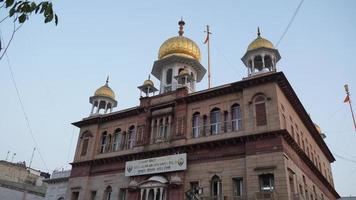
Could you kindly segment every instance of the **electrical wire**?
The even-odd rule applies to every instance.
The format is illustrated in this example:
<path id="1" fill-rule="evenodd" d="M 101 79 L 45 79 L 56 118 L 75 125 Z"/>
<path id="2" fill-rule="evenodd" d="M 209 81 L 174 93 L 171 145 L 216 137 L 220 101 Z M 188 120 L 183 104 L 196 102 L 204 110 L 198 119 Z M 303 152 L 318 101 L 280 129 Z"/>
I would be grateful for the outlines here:
<path id="1" fill-rule="evenodd" d="M 36 150 L 39 154 L 40 158 L 43 163 L 46 170 L 49 171 L 49 170 L 43 157 L 38 144 L 32 130 L 30 122 L 27 114 L 21 97 L 20 92 L 17 85 L 12 67 L 11 68 L 10 60 L 7 54 L 5 52 L 8 65 L 8 68 L 10 72 L 12 82 L 16 91 L 17 96 L 19 104 L 23 114 L 28 129 L 28 133 L 29 133 L 35 145 Z"/>
<path id="2" fill-rule="evenodd" d="M 356 160 L 355 160 L 348 158 L 347 158 L 343 156 L 341 156 L 335 153 L 333 153 L 335 156 L 346 161 L 351 162 L 356 164 Z"/>
<path id="3" fill-rule="evenodd" d="M 302 5 L 304 1 L 305 0 L 301 0 L 298 6 L 289 22 L 282 35 L 279 40 L 276 44 L 276 47 L 278 47 L 278 46 L 282 40 L 285 36 L 287 32 L 292 24 L 294 20 Z"/>

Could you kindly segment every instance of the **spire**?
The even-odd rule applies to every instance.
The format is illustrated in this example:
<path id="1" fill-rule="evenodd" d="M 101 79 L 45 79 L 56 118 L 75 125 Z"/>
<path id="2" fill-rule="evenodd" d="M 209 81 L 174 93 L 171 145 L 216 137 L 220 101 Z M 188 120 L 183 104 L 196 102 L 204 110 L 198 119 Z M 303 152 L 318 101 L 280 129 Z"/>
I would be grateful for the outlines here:
<path id="1" fill-rule="evenodd" d="M 182 18 L 181 16 L 181 20 L 178 22 L 179 28 L 179 32 L 178 30 L 179 36 L 182 36 L 184 33 L 184 29 L 183 31 L 185 23 Z"/>
<path id="2" fill-rule="evenodd" d="M 106 81 L 105 86 L 108 86 L 109 78 L 109 77 L 108 75 Z"/>
<path id="3" fill-rule="evenodd" d="M 260 37 L 261 37 L 260 28 L 258 26 L 257 31 L 257 36 Z"/>

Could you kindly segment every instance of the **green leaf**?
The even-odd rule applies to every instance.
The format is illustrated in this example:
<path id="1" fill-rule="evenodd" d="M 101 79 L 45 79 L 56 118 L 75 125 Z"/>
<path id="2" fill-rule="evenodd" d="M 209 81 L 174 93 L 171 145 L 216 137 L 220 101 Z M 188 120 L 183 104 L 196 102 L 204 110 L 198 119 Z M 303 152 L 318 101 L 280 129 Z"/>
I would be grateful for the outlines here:
<path id="1" fill-rule="evenodd" d="M 58 17 L 56 13 L 55 15 L 55 23 L 56 27 L 58 23 Z"/>
<path id="2" fill-rule="evenodd" d="M 53 19 L 53 14 L 48 15 L 45 19 L 45 23 L 51 22 Z"/>
<path id="3" fill-rule="evenodd" d="M 18 18 L 19 22 L 20 23 L 24 23 L 25 22 L 27 17 L 26 14 L 23 14 Z"/>
<path id="4" fill-rule="evenodd" d="M 16 9 L 15 11 L 15 7 L 12 7 L 9 11 L 9 16 L 12 17 L 15 13 Z"/>
<path id="5" fill-rule="evenodd" d="M 6 8 L 7 8 L 13 5 L 14 1 L 15 0 L 6 0 L 5 2 Z"/>
<path id="6" fill-rule="evenodd" d="M 36 8 L 37 6 L 35 2 L 32 2 L 31 5 L 31 12 L 33 12 Z"/>

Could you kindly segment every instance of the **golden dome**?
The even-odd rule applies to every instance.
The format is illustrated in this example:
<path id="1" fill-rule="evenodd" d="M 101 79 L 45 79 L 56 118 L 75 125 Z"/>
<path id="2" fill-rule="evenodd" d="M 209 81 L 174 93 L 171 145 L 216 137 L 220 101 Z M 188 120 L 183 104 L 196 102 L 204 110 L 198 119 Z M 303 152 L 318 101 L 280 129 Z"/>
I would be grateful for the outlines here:
<path id="1" fill-rule="evenodd" d="M 159 59 L 165 58 L 170 56 L 175 55 L 191 58 L 195 59 L 199 61 L 200 61 L 201 57 L 200 50 L 198 46 L 195 42 L 188 38 L 183 36 L 184 30 L 183 32 L 184 20 L 183 22 L 182 20 L 178 23 L 180 27 L 179 36 L 174 37 L 170 38 L 163 43 L 159 49 L 158 58 Z"/>
<path id="2" fill-rule="evenodd" d="M 314 123 L 315 128 L 316 128 L 319 133 L 319 134 L 323 134 L 322 133 L 320 126 Z"/>
<path id="3" fill-rule="evenodd" d="M 148 86 L 149 85 L 150 86 L 154 86 L 153 80 L 152 82 L 149 78 L 148 80 L 145 80 L 143 84 L 143 85 Z"/>
<path id="4" fill-rule="evenodd" d="M 263 39 L 260 35 L 260 31 L 258 27 L 258 31 L 257 35 L 258 35 L 256 39 L 250 43 L 247 49 L 247 51 L 248 51 L 260 48 L 267 48 L 274 49 L 274 45 L 268 40 L 264 38 Z"/>
<path id="5" fill-rule="evenodd" d="M 115 100 L 115 94 L 113 90 L 108 86 L 108 80 L 107 78 L 106 84 L 103 86 L 99 88 L 95 91 L 94 96 L 107 97 L 111 98 Z"/>

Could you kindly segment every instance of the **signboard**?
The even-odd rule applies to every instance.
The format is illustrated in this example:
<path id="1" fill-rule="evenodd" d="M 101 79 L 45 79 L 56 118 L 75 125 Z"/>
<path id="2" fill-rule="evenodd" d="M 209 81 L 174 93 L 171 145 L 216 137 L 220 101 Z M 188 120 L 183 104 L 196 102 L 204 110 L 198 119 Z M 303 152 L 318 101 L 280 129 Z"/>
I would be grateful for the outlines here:
<path id="1" fill-rule="evenodd" d="M 148 174 L 152 174 L 166 172 L 185 170 L 187 167 L 187 154 L 185 153 L 183 154 L 177 154 L 168 156 L 158 157 L 146 159 L 131 161 L 126 162 L 125 167 L 125 176 L 135 176 Z"/>

